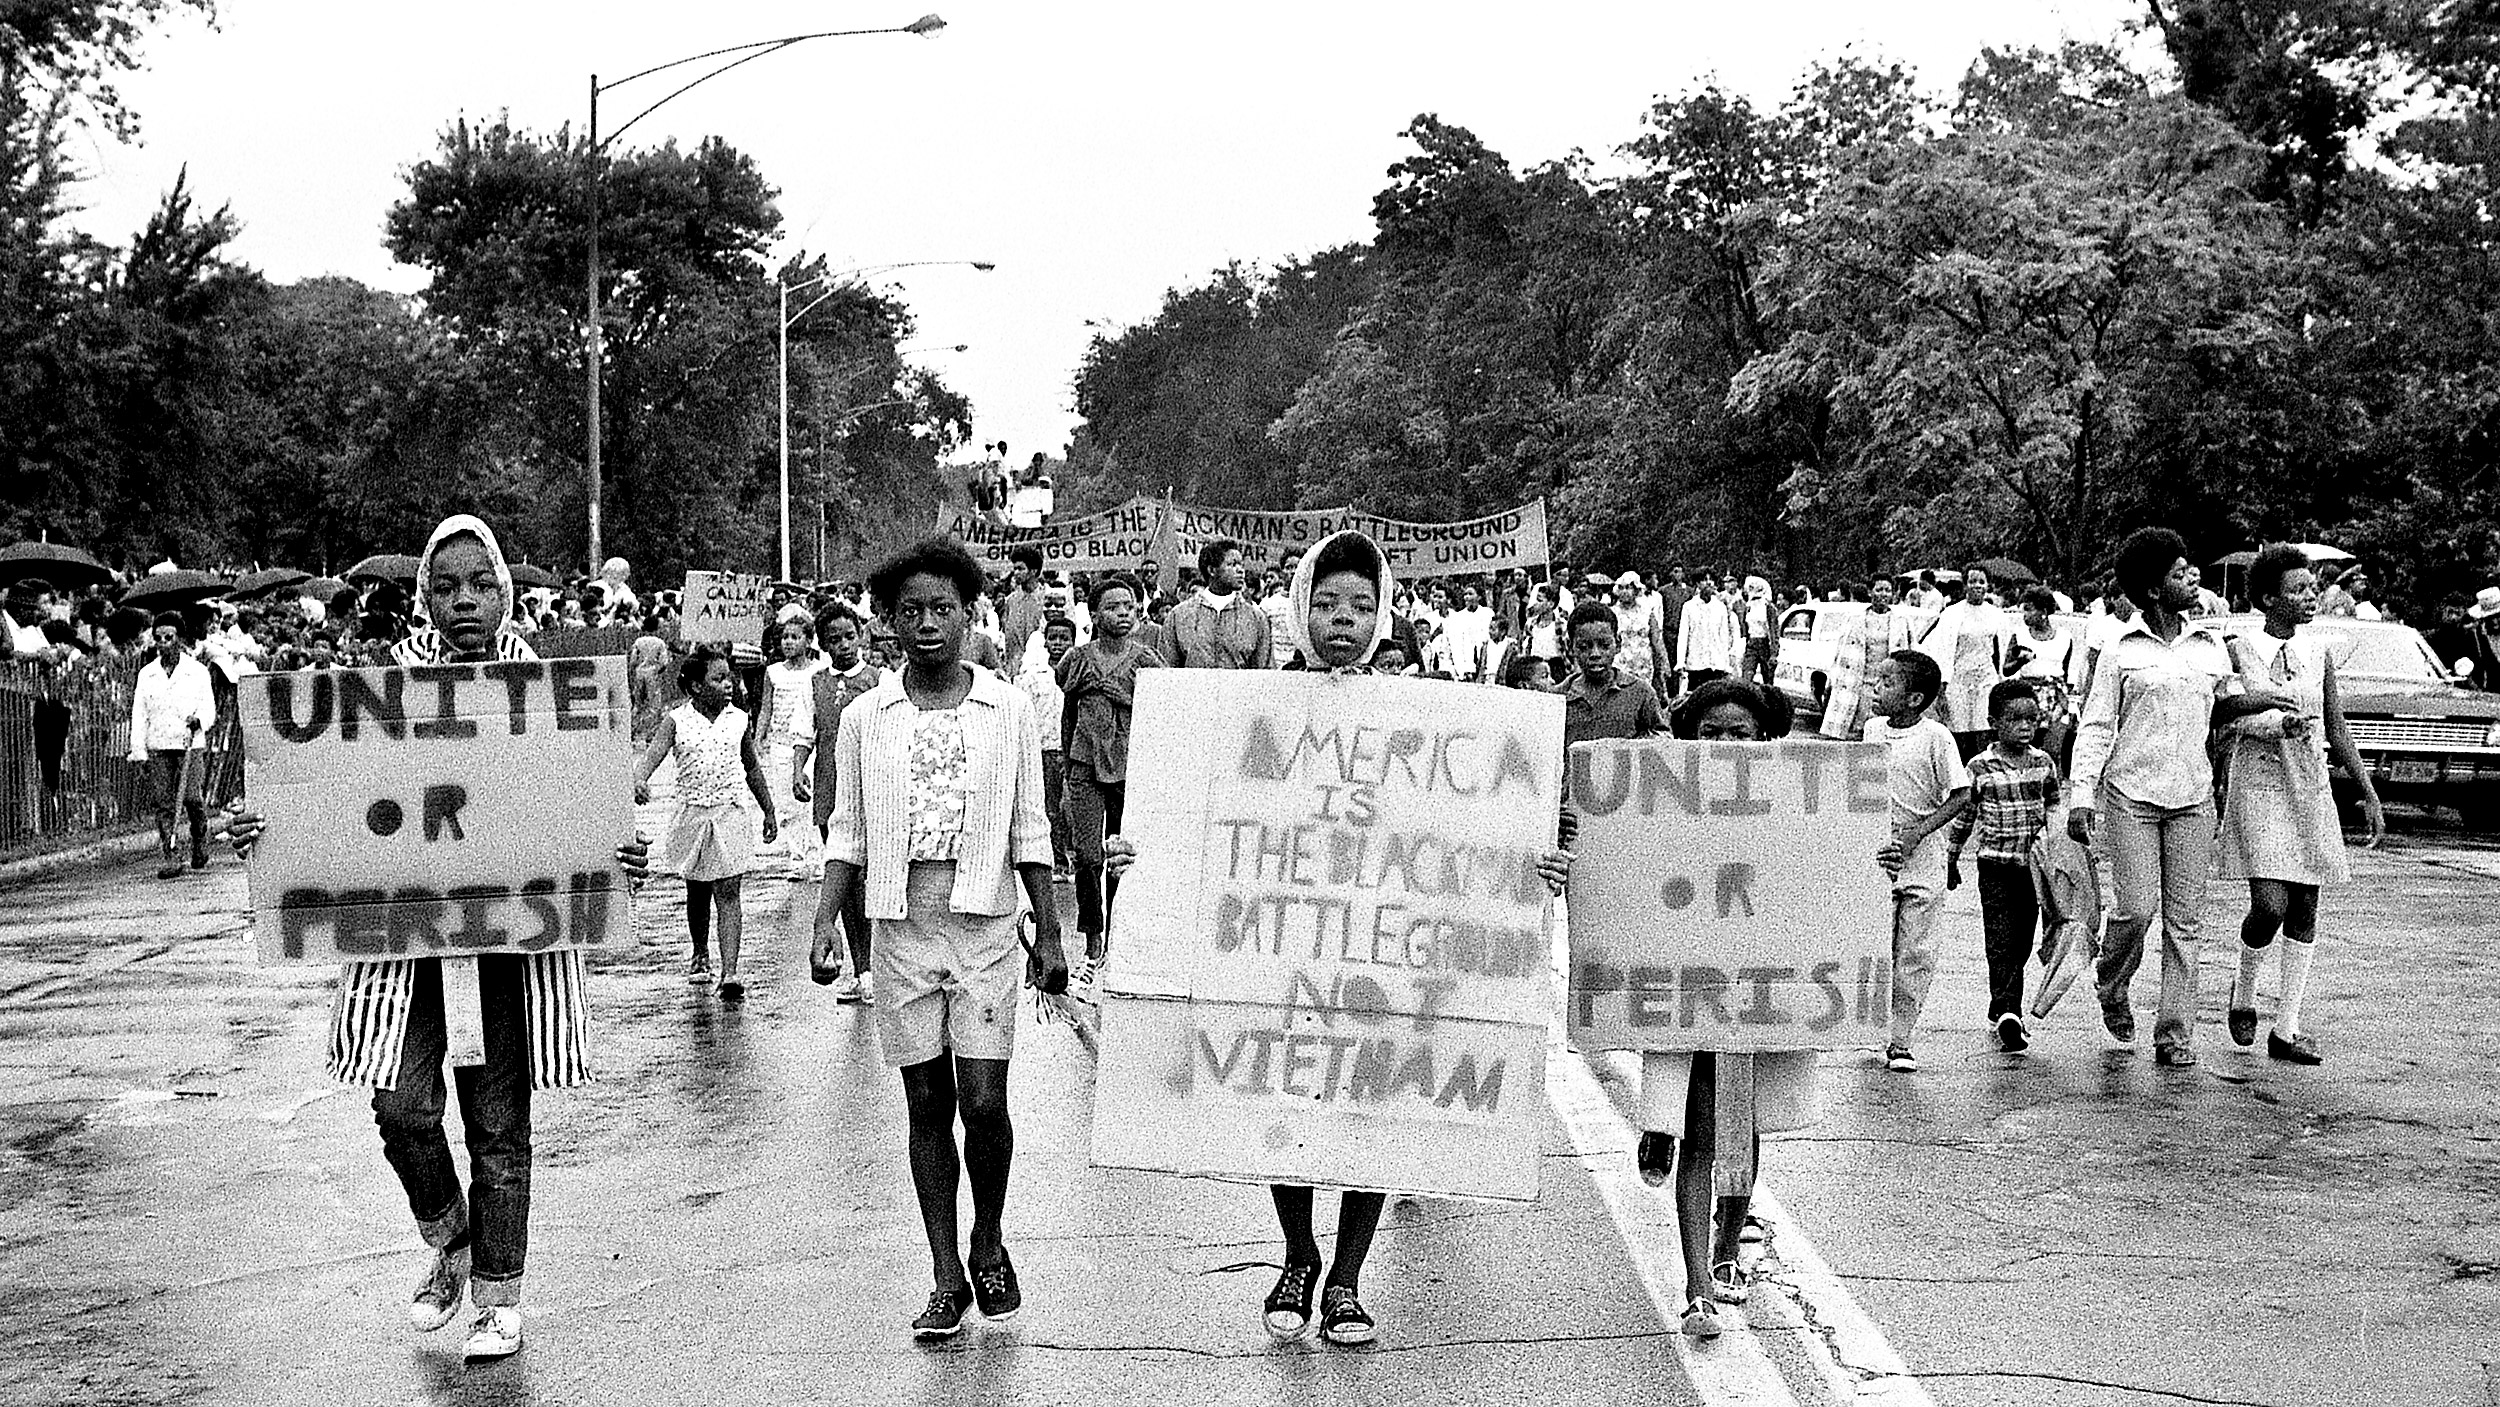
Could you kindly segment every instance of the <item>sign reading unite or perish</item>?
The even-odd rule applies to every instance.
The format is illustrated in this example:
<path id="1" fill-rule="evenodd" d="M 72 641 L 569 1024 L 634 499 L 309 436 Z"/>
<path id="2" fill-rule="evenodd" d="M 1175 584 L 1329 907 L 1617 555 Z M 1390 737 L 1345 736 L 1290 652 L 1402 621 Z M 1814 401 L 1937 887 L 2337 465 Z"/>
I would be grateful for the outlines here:
<path id="1" fill-rule="evenodd" d="M 539 952 L 622 944 L 632 935 L 615 848 L 634 834 L 624 661 L 610 656 L 246 675 L 237 685 L 249 797 L 269 823 L 247 869 L 260 959 L 265 964 L 325 964 L 380 959 Z"/>
<path id="2" fill-rule="evenodd" d="M 1880 744 L 1789 741 L 1761 744 L 1660 740 L 1584 742 L 1570 749 L 1570 791 L 1579 822 L 1571 887 L 1569 1037 L 1578 1048 L 1742 1052 L 1882 1046 L 1888 1032 L 1891 936 L 1889 884 L 1874 858 L 1890 832 L 1885 748 Z"/>
<path id="3" fill-rule="evenodd" d="M 1554 837 L 1562 702 L 1554 696 L 1407 679 L 1299 673 L 1167 670 L 1140 675 L 1131 742 L 1126 831 L 1147 848 L 1118 896 L 1092 1151 L 1098 1165 L 1264 1180 L 1508 1199 L 1535 1197 L 1549 998 L 1548 894 L 1534 867 Z"/>

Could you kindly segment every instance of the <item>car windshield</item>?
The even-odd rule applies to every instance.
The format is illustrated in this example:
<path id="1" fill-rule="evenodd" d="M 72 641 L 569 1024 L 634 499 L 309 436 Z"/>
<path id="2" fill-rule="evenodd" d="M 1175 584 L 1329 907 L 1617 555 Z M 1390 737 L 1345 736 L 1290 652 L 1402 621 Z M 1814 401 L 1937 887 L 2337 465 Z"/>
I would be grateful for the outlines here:
<path id="1" fill-rule="evenodd" d="M 2361 675 L 2412 682 L 2443 682 L 2448 677 L 2423 637 L 2410 626 L 2386 625 L 2368 629 L 2347 627 L 2322 621 L 2310 626 L 2328 642 L 2335 668 L 2340 675 Z"/>

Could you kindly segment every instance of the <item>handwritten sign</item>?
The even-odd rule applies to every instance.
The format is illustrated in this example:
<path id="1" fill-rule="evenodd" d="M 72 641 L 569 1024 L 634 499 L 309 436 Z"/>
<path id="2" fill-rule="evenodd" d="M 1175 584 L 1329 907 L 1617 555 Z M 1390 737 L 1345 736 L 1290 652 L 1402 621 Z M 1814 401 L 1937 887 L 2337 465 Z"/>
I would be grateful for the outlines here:
<path id="1" fill-rule="evenodd" d="M 959 506 L 940 505 L 937 530 L 958 538 L 989 571 L 1006 572 L 1016 547 L 1031 545 L 1042 552 L 1046 569 L 1078 572 L 1139 571 L 1151 563 L 1168 568 L 1174 555 L 1164 535 L 1160 503 L 1140 497 L 1101 513 L 1053 520 L 1036 527 L 1013 527 Z"/>
<path id="2" fill-rule="evenodd" d="M 1882 1045 L 1890 1020 L 1890 885 L 1873 857 L 1889 835 L 1886 754 L 1882 744 L 1790 741 L 1740 744 L 1655 740 L 1579 743 L 1569 758 L 1572 797 L 1581 818 L 1571 888 L 1568 1035 L 1581 1048 L 1742 1052 Z"/>
<path id="3" fill-rule="evenodd" d="M 589 948 L 629 943 L 632 933 L 615 847 L 634 833 L 625 662 L 605 657 L 272 673 L 247 676 L 237 684 L 248 793 L 269 824 L 247 870 L 261 963 L 277 965 Z"/>
<path id="4" fill-rule="evenodd" d="M 689 571 L 684 588 L 680 638 L 687 643 L 741 643 L 760 646 L 769 614 L 772 579 L 759 574 Z"/>
<path id="5" fill-rule="evenodd" d="M 1549 994 L 1548 894 L 1533 868 L 1555 831 L 1562 714 L 1560 698 L 1419 680 L 1295 673 L 1149 670 L 1138 679 L 1125 830 L 1149 847 L 1118 896 L 1116 958 L 1109 972 L 1092 1159 L 1099 1165 L 1191 1174 L 1504 1199 L 1535 1196 Z"/>

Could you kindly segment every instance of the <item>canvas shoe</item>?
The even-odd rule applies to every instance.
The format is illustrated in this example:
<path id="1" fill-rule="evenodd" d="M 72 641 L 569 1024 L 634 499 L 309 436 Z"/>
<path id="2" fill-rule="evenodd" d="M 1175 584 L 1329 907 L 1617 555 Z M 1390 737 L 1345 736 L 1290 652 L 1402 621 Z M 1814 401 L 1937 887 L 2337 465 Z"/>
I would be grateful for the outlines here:
<path id="1" fill-rule="evenodd" d="M 951 1338 L 960 1331 L 965 1312 L 973 1306 L 974 1296 L 970 1288 L 932 1290 L 926 1309 L 911 1324 L 914 1337 L 923 1340 Z"/>
<path id="2" fill-rule="evenodd" d="M 2027 1029 L 2019 1016 L 2009 1012 L 2000 1016 L 1995 1023 L 1995 1034 L 2002 1051 L 2009 1054 L 2024 1053 L 2029 1043 Z"/>
<path id="3" fill-rule="evenodd" d="M 481 1306 L 463 1347 L 464 1357 L 470 1360 L 488 1360 L 509 1357 L 523 1346 L 522 1316 L 516 1306 Z"/>
<path id="4" fill-rule="evenodd" d="M 1919 1067 L 1916 1057 L 1908 1046 L 1896 1044 L 1887 1047 L 1885 1054 L 1886 1069 L 1894 1073 L 1915 1073 Z"/>
<path id="5" fill-rule="evenodd" d="M 1680 1330 L 1687 1337 L 1704 1340 L 1713 1339 L 1721 1335 L 1722 1327 L 1713 1301 L 1707 1297 L 1696 1297 L 1688 1303 L 1681 1317 Z"/>
<path id="6" fill-rule="evenodd" d="M 459 1311 L 470 1273 L 471 1247 L 439 1250 L 428 1272 L 417 1288 L 408 1308 L 410 1327 L 418 1332 L 431 1332 L 449 1323 Z"/>
<path id="7" fill-rule="evenodd" d="M 1284 1266 L 1278 1280 L 1263 1304 L 1263 1323 L 1271 1337 L 1281 1342 L 1298 1339 L 1309 1330 L 1312 1320 L 1312 1297 L 1322 1267 L 1315 1263 L 1296 1263 L 1288 1261 Z"/>
<path id="8" fill-rule="evenodd" d="M 838 1003 L 859 1003 L 863 998 L 863 980 L 860 975 L 846 971 L 833 984 L 833 996 Z"/>
<path id="9" fill-rule="evenodd" d="M 973 1268 L 971 1274 L 976 1305 L 984 1318 L 994 1322 L 1006 1322 L 1020 1312 L 1022 1302 L 1019 1284 L 1011 1262 L 1002 1252 L 1001 1260 L 994 1266 Z"/>
<path id="10" fill-rule="evenodd" d="M 1322 1337 L 1331 1344 L 1359 1345 L 1373 1343 L 1377 1334 L 1374 1319 L 1362 1306 L 1355 1290 L 1347 1286 L 1332 1285 L 1325 1288 L 1322 1295 Z"/>

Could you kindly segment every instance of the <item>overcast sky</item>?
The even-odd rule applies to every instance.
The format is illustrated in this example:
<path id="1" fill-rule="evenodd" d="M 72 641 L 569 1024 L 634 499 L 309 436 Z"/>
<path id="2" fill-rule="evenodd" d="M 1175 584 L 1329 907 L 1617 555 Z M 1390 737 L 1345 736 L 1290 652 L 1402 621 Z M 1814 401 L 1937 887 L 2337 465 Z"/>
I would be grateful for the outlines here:
<path id="1" fill-rule="evenodd" d="M 147 42 L 148 68 L 122 85 L 146 130 L 135 149 L 87 139 L 84 227 L 124 241 L 185 162 L 203 203 L 230 202 L 244 226 L 239 255 L 281 282 L 331 272 L 412 293 L 424 279 L 383 250 L 380 225 L 407 165 L 428 155 L 448 119 L 504 112 L 533 129 L 583 121 L 590 72 L 614 77 L 691 53 L 791 32 L 904 25 L 932 5 L 950 23 L 942 33 L 818 40 L 763 59 L 673 102 L 635 128 L 629 143 L 720 135 L 755 158 L 779 191 L 789 248 L 825 252 L 837 266 L 929 259 L 995 260 L 995 273 L 939 267 L 892 275 L 917 315 L 920 341 L 970 349 L 925 357 L 975 403 L 975 439 L 1058 452 L 1075 423 L 1070 382 L 1092 329 L 1151 317 L 1164 291 L 1234 259 L 1264 263 L 1368 236 L 1370 199 L 1407 147 L 1396 135 L 1420 111 L 1469 127 L 1518 166 L 1629 140 L 1650 103 L 1706 79 L 1775 103 L 1809 61 L 1851 47 L 1911 64 L 1932 87 L 1948 87 L 1981 47 L 2107 37 L 2141 9 L 2136 0 L 1516 0 L 1509 4 L 1272 0 L 1257 5 L 1011 0 L 782 0 L 694 5 L 621 0 L 221 0 L 219 28 L 181 17 Z M 603 98 L 605 126 L 661 96 L 674 73 L 647 78 Z"/>

